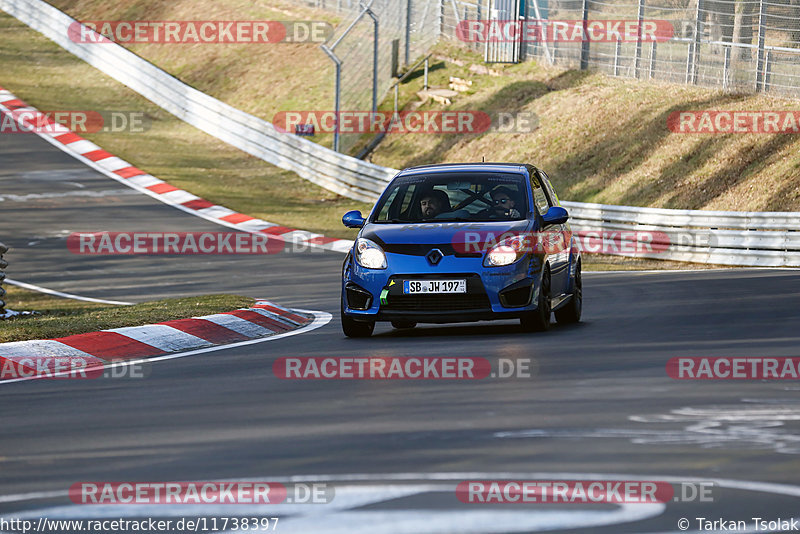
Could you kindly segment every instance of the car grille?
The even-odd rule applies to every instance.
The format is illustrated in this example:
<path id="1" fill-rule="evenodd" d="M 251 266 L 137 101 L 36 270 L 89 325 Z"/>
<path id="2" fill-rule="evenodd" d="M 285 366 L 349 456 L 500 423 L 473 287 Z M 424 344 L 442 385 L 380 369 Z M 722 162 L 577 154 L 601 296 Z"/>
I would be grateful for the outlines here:
<path id="1" fill-rule="evenodd" d="M 388 297 L 387 304 L 382 308 L 387 310 L 408 311 L 439 311 L 443 312 L 450 311 L 470 310 L 485 309 L 490 308 L 490 303 L 488 298 L 485 294 L 481 295 L 461 294 L 435 294 L 431 295 L 397 295 Z"/>
<path id="2" fill-rule="evenodd" d="M 419 312 L 442 312 L 472 310 L 491 310 L 491 305 L 479 275 L 472 273 L 458 273 L 438 274 L 434 275 L 427 273 L 423 274 L 395 275 L 391 278 L 399 283 L 394 286 L 396 289 L 387 295 L 385 303 L 381 305 L 381 310 L 390 311 Z M 402 294 L 402 279 L 457 279 L 462 278 L 467 279 L 467 293 L 410 294 Z"/>

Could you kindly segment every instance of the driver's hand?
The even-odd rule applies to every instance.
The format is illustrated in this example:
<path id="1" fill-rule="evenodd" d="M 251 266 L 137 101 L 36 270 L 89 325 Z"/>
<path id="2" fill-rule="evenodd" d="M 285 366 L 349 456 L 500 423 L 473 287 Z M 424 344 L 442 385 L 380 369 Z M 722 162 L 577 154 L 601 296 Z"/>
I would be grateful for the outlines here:
<path id="1" fill-rule="evenodd" d="M 511 208 L 507 213 L 507 215 L 511 218 L 516 218 L 520 217 L 520 212 L 514 208 Z"/>

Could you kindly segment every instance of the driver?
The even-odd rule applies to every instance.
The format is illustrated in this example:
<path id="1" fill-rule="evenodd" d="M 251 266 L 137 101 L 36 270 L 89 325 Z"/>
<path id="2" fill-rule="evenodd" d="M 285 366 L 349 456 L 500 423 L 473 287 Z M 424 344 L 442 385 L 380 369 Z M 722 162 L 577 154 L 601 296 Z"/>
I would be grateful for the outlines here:
<path id="1" fill-rule="evenodd" d="M 450 203 L 447 194 L 443 191 L 434 189 L 425 193 L 420 200 L 420 208 L 423 219 L 433 218 L 443 213 L 450 211 Z"/>

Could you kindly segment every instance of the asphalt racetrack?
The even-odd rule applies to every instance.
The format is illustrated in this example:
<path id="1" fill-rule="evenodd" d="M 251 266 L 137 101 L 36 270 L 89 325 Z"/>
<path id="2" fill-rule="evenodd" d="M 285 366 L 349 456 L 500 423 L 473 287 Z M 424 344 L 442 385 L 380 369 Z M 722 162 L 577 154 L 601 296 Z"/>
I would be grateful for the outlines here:
<path id="1" fill-rule="evenodd" d="M 677 381 L 666 375 L 665 363 L 675 356 L 800 356 L 800 271 L 743 269 L 649 273 L 586 273 L 584 279 L 584 322 L 572 328 L 557 325 L 545 334 L 526 334 L 513 322 L 418 327 L 406 332 L 379 325 L 371 339 L 345 339 L 338 320 L 341 253 L 320 251 L 254 256 L 80 256 L 67 251 L 66 236 L 75 231 L 225 231 L 222 227 L 170 207 L 99 174 L 33 135 L 2 135 L 0 139 L 0 227 L 9 251 L 9 278 L 89 297 L 136 302 L 167 297 L 226 292 L 270 299 L 287 306 L 329 312 L 334 318 L 322 328 L 282 339 L 156 363 L 145 380 L 40 380 L 0 385 L 0 516 L 29 518 L 151 517 L 256 515 L 281 517 L 277 531 L 370 533 L 513 532 L 679 532 L 679 519 L 689 518 L 691 531 L 699 531 L 698 516 L 716 520 L 789 519 L 800 515 L 800 384 L 797 380 Z M 332 485 L 337 495 L 329 504 L 207 508 L 187 505 L 145 507 L 74 505 L 65 493 L 78 481 L 193 481 L 222 479 L 317 482 Z M 465 504 L 453 492 L 459 481 L 491 478 L 661 480 L 679 485 L 707 481 L 714 486 L 711 500 L 652 504 L 515 505 Z M 530 359 L 531 376 L 464 381 L 281 380 L 272 373 L 273 361 L 284 356 L 483 357 L 490 361 Z"/>

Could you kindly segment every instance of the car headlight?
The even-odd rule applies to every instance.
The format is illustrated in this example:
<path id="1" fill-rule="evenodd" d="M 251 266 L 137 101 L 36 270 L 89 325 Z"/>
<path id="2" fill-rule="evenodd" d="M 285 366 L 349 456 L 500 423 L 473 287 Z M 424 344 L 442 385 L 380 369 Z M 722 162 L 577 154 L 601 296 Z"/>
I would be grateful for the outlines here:
<path id="1" fill-rule="evenodd" d="M 360 238 L 356 240 L 355 249 L 355 258 L 358 264 L 365 268 L 374 269 L 387 269 L 387 263 L 385 254 L 381 247 L 369 239 Z"/>
<path id="2" fill-rule="evenodd" d="M 491 248 L 486 255 L 483 265 L 487 267 L 507 266 L 513 264 L 524 256 L 526 251 L 526 241 L 524 236 L 514 236 L 503 240 Z"/>

